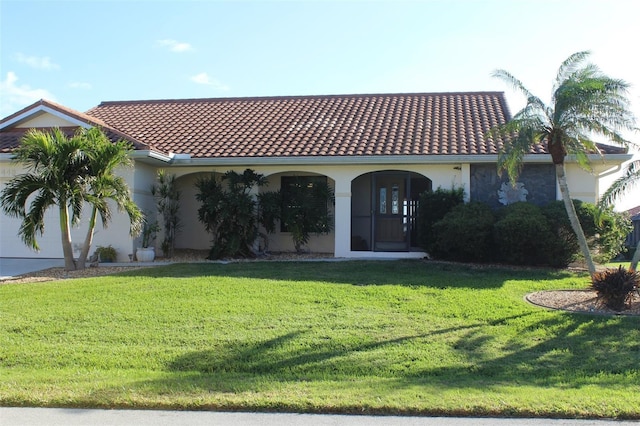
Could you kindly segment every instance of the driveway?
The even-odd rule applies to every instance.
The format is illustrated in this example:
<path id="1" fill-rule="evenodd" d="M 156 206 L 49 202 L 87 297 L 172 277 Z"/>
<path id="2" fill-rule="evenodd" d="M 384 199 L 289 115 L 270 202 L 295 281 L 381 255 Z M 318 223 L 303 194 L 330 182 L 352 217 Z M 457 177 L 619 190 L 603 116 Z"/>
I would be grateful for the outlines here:
<path id="1" fill-rule="evenodd" d="M 23 258 L 14 258 L 0 257 L 0 280 L 6 279 L 27 273 L 47 269 L 53 267 L 64 267 L 64 260 L 62 259 Z"/>

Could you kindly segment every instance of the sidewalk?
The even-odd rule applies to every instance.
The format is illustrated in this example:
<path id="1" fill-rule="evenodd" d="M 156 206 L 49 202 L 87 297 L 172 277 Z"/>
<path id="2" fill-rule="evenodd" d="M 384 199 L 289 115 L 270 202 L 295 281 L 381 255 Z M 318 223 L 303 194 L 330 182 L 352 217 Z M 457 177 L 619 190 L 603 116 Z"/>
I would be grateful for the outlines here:
<path id="1" fill-rule="evenodd" d="M 240 413 L 197 411 L 122 410 L 69 409 L 47 408 L 26 408 L 0 407 L 0 426 L 96 426 L 100 425 L 117 426 L 202 426 L 209 425 L 224 426 L 228 425 L 237 426 L 409 426 L 460 426 L 467 425 L 490 426 L 615 426 L 638 425 L 636 421 L 555 419 L 481 418 L 370 416 L 327 415 L 279 413 Z"/>

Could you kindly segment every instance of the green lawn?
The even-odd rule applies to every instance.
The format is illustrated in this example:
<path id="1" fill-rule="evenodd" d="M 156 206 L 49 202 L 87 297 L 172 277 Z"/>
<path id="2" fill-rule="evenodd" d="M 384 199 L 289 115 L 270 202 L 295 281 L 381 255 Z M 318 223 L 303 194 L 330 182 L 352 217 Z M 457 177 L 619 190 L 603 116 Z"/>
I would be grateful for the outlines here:
<path id="1" fill-rule="evenodd" d="M 0 284 L 0 405 L 298 411 L 303 412 L 640 418 L 640 318 L 581 315 L 547 310 L 525 303 L 524 294 L 542 289 L 587 287 L 587 276 L 540 270 L 476 269 L 464 266 L 410 261 L 377 262 L 355 261 L 349 262 L 266 262 L 222 264 L 186 264 L 133 271 L 125 275 L 34 284 Z"/>

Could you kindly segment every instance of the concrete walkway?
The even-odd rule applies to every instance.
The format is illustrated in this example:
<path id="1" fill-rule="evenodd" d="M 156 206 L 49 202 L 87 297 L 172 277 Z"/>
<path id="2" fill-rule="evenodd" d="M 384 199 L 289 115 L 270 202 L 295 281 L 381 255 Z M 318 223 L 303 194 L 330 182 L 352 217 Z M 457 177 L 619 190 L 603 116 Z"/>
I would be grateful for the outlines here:
<path id="1" fill-rule="evenodd" d="M 142 426 L 193 426 L 216 425 L 247 426 L 292 426 L 296 425 L 311 426 L 457 426 L 469 425 L 490 426 L 609 426 L 638 425 L 639 422 L 606 420 L 541 419 L 495 418 L 406 417 L 392 416 L 358 416 L 275 413 L 240 413 L 193 411 L 127 410 L 64 409 L 50 408 L 16 408 L 0 407 L 0 425 L 5 426 L 87 426 L 92 425 L 127 426 L 131 425 Z"/>

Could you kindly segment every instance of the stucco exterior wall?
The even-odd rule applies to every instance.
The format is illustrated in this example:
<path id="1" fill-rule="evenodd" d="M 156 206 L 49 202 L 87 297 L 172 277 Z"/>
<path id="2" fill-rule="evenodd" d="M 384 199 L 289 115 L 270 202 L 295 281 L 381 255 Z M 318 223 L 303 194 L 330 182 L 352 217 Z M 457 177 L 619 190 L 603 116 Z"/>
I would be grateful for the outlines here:
<path id="1" fill-rule="evenodd" d="M 181 213 L 184 218 L 183 226 L 176 239 L 176 248 L 208 249 L 211 243 L 210 238 L 197 218 L 197 211 L 199 204 L 195 199 L 196 190 L 194 186 L 197 179 L 211 173 L 223 174 L 231 169 L 241 174 L 246 168 L 251 168 L 258 173 L 265 175 L 269 180 L 269 185 L 262 190 L 267 191 L 280 189 L 280 177 L 287 175 L 322 175 L 328 178 L 329 185 L 333 187 L 335 196 L 335 203 L 333 207 L 334 223 L 334 230 L 329 235 L 313 235 L 307 247 L 310 251 L 318 253 L 333 253 L 337 257 L 421 257 L 421 253 L 383 253 L 351 251 L 351 181 L 362 174 L 390 170 L 399 170 L 419 173 L 432 180 L 433 188 L 442 187 L 447 188 L 464 186 L 469 187 L 469 165 L 457 164 L 432 165 L 418 164 L 408 164 L 400 166 L 378 165 L 314 165 L 298 166 L 274 165 L 239 167 L 174 166 L 167 171 L 176 175 L 179 186 L 182 192 L 181 205 Z M 274 234 L 269 235 L 269 251 L 293 251 L 294 248 L 290 233 L 282 232 L 278 229 Z"/>
<path id="2" fill-rule="evenodd" d="M 195 198 L 196 193 L 195 184 L 197 179 L 211 173 L 223 174 L 231 169 L 241 173 L 248 167 L 268 177 L 271 184 L 263 190 L 277 190 L 280 186 L 280 177 L 284 175 L 316 174 L 326 176 L 335 193 L 335 203 L 333 210 L 335 222 L 333 231 L 329 235 L 313 236 L 307 248 L 312 251 L 333 253 L 337 257 L 422 257 L 422 252 L 402 252 L 394 253 L 363 251 L 351 251 L 351 211 L 352 181 L 360 175 L 373 172 L 399 170 L 418 173 L 430 179 L 434 188 L 464 187 L 468 200 L 471 183 L 471 166 L 465 163 L 437 164 L 414 164 L 399 165 L 380 164 L 316 165 L 295 166 L 289 165 L 251 165 L 244 167 L 181 165 L 166 165 L 167 172 L 177 176 L 179 186 L 182 191 L 181 212 L 183 219 L 183 227 L 176 240 L 176 248 L 209 249 L 212 239 L 197 218 L 198 203 Z M 57 210 L 47 212 L 45 236 L 38 238 L 42 243 L 43 250 L 36 254 L 29 250 L 17 237 L 19 221 L 3 215 L 0 225 L 1 244 L 0 257 L 62 257 Z M 117 212 L 114 205 L 114 217 L 107 230 L 98 224 L 91 253 L 99 245 L 111 245 L 118 251 L 118 261 L 129 261 L 129 254 L 133 254 L 140 243 L 140 237 L 133 238 L 129 234 L 129 221 L 125 213 Z M 149 217 L 151 221 L 156 220 L 156 205 L 150 190 L 155 181 L 159 167 L 137 161 L 134 169 L 119 170 L 132 190 L 134 201 Z M 597 176 L 583 171 L 576 165 L 568 163 L 567 174 L 572 197 L 593 203 L 596 198 L 607 187 L 601 187 L 598 181 L 612 169 L 613 165 L 595 165 Z M 293 251 L 291 235 L 278 231 L 270 237 L 270 251 Z M 0 189 L 12 177 L 21 172 L 19 168 L 4 160 L 0 165 Z M 86 224 L 72 230 L 73 243 L 82 244 L 86 231 Z M 155 245 L 158 250 L 163 237 L 159 232 Z"/>
<path id="3" fill-rule="evenodd" d="M 28 257 L 51 258 L 62 258 L 61 233 L 59 219 L 59 208 L 51 207 L 45 213 L 45 233 L 36 237 L 41 250 L 37 253 L 24 244 L 18 235 L 21 219 L 10 217 L 3 214 L 0 223 L 0 257 Z M 132 253 L 132 240 L 128 233 L 129 227 L 128 215 L 118 212 L 115 203 L 109 203 L 113 213 L 112 219 L 107 229 L 103 228 L 101 221 L 98 219 L 90 252 L 91 255 L 98 245 L 106 246 L 111 245 L 116 249 L 119 261 L 129 261 L 128 254 Z M 74 254 L 78 255 L 87 233 L 88 227 L 88 219 L 91 212 L 91 205 L 85 204 L 83 208 L 82 220 L 80 224 L 71 228 L 71 235 Z M 9 180 L 24 171 L 18 164 L 2 161 L 0 165 L 0 190 L 4 189 Z M 133 174 L 133 169 L 123 169 L 118 171 L 129 183 Z"/>
<path id="4" fill-rule="evenodd" d="M 16 124 L 15 128 L 46 128 L 75 126 L 78 123 L 73 123 L 61 117 L 56 116 L 49 114 L 44 113 L 30 119 L 20 123 Z"/>

